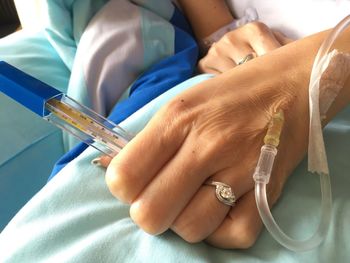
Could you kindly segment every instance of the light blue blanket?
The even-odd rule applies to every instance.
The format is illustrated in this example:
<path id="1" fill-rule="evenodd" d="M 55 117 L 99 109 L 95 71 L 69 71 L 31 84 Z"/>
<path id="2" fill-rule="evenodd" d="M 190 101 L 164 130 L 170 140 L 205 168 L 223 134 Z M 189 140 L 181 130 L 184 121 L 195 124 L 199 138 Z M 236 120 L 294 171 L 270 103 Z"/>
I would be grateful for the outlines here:
<path id="1" fill-rule="evenodd" d="M 0 262 L 7 262 L 331 262 L 347 262 L 350 257 L 347 247 L 350 242 L 350 196 L 348 190 L 350 178 L 347 174 L 350 169 L 349 155 L 350 151 L 350 108 L 347 108 L 325 128 L 326 147 L 329 158 L 334 197 L 334 207 L 331 228 L 324 243 L 314 251 L 296 254 L 281 247 L 264 230 L 254 248 L 246 250 L 223 250 L 214 248 L 204 243 L 188 244 L 170 231 L 156 237 L 146 234 L 135 225 L 128 216 L 128 207 L 117 200 L 109 193 L 104 181 L 104 169 L 93 166 L 89 163 L 98 153 L 90 148 L 64 168 L 56 177 L 31 199 L 11 221 L 0 235 Z M 50 5 L 47 31 L 28 36 L 22 32 L 0 41 L 0 58 L 5 60 L 46 82 L 65 91 L 82 80 L 79 70 L 74 73 L 76 48 L 86 24 L 106 1 L 57 1 L 47 1 Z M 21 140 L 17 140 L 13 148 L 1 148 L 2 160 L 0 171 L 1 176 L 17 175 L 30 181 L 35 173 L 41 178 L 46 178 L 48 169 L 40 165 L 51 163 L 55 156 L 63 151 L 60 136 L 53 138 L 59 132 L 24 111 L 18 111 L 19 107 L 0 95 L 2 113 L 5 104 L 8 109 L 7 114 L 0 115 L 0 123 L 8 124 L 8 116 L 12 111 L 12 118 L 19 118 L 17 122 L 13 122 L 6 126 L 1 125 L 1 133 L 7 134 L 5 139 L 1 138 L 1 145 L 5 145 L 15 139 L 16 133 Z M 314 232 L 318 223 L 320 198 L 319 183 L 317 176 L 306 174 L 306 163 L 302 162 L 287 184 L 283 195 L 273 212 L 284 230 L 298 238 L 305 238 Z M 123 128 L 133 132 L 139 131 L 163 104 L 178 93 L 211 76 L 203 75 L 187 81 L 175 87 L 150 103 L 122 123 Z M 4 186 L 2 191 L 17 193 L 21 180 L 11 181 L 14 188 L 8 189 Z M 70 22 L 62 26 L 52 22 L 55 17 Z M 151 6 L 159 2 L 151 1 L 138 1 Z M 32 129 L 28 131 L 28 125 L 36 120 Z M 48 139 L 39 147 L 40 138 Z M 4 127 L 11 127 L 5 133 Z M 26 136 L 21 136 L 24 128 Z M 23 154 L 25 158 L 18 158 Z M 9 162 L 13 166 L 6 166 Z"/>
<path id="2" fill-rule="evenodd" d="M 108 1 L 106 0 L 66 0 L 64 1 L 42 1 L 43 30 L 36 32 L 20 31 L 0 40 L 0 60 L 3 60 L 48 84 L 64 92 L 74 89 L 82 93 L 85 87 L 81 72 L 72 72 L 77 46 L 81 36 L 87 24 L 98 10 Z M 69 146 L 69 140 L 62 141 L 62 132 L 42 120 L 0 93 L 0 143 L 1 147 L 0 154 L 0 229 L 3 229 L 5 225 L 26 202 L 45 184 L 55 162 L 64 152 L 64 143 Z"/>
<path id="3" fill-rule="evenodd" d="M 174 7 L 171 2 L 165 1 L 157 6 L 157 14 L 152 11 L 153 1 L 103 0 L 55 0 L 41 2 L 42 6 L 43 30 L 36 32 L 21 31 L 2 39 L 0 43 L 0 60 L 3 60 L 48 84 L 68 94 L 85 105 L 90 106 L 95 93 L 104 92 L 107 98 L 112 98 L 109 94 L 118 89 L 117 95 L 108 104 L 127 98 L 129 93 L 128 85 L 134 81 L 137 76 L 158 60 L 174 53 L 174 30 L 168 20 L 174 11 Z M 45 183 L 55 162 L 65 151 L 75 145 L 77 140 L 65 134 L 63 140 L 61 131 L 44 122 L 0 93 L 0 145 L 11 145 L 7 147 L 2 147 L 0 153 L 0 231 L 15 214 Z M 94 15 L 103 8 L 108 1 L 116 9 L 121 6 L 134 10 L 136 17 L 133 28 L 127 27 L 122 27 L 121 22 L 129 24 L 134 20 L 126 11 L 123 17 L 118 16 L 108 17 Z M 139 41 L 125 40 L 126 47 L 113 46 L 114 40 L 122 40 L 126 33 L 134 35 Z M 93 73 L 100 76 L 98 85 L 88 85 Z M 157 28 L 162 34 L 150 33 L 152 28 Z M 107 112 L 111 106 L 105 107 L 100 112 Z M 110 71 L 103 70 L 108 63 Z M 109 23 L 109 30 L 102 27 Z M 100 105 L 107 104 L 101 99 Z M 105 34 L 100 34 L 101 30 L 105 30 Z M 135 55 L 134 49 L 140 51 Z M 120 77 L 113 79 L 114 74 Z M 83 43 L 79 45 L 83 36 Z M 133 45 L 128 44 L 133 41 Z"/>
<path id="4" fill-rule="evenodd" d="M 63 148 L 62 133 L 54 127 L 0 93 L 0 190 L 0 231 L 15 214 L 47 181 L 47 176 L 50 172 L 55 162 L 64 152 Z M 51 85 L 65 91 L 68 84 L 69 72 L 51 45 L 49 45 L 43 32 L 33 33 L 20 32 L 0 40 L 0 59 L 10 63 L 33 75 Z"/>
<path id="5" fill-rule="evenodd" d="M 350 168 L 348 160 L 350 145 L 350 107 L 337 117 L 326 129 L 325 134 L 330 163 L 334 193 L 334 207 L 331 228 L 324 243 L 315 250 L 299 254 L 286 250 L 274 241 L 265 230 L 253 248 L 241 251 L 216 249 L 203 243 L 195 244 L 188 244 L 170 231 L 160 236 L 150 236 L 133 224 L 128 214 L 128 206 L 115 199 L 109 192 L 104 181 L 105 169 L 92 166 L 89 162 L 99 154 L 93 149 L 89 149 L 68 165 L 22 209 L 0 235 L 0 245 L 1 257 L 4 262 L 173 262 L 339 262 L 345 262 L 350 258 L 350 254 L 346 248 L 350 240 L 350 228 L 348 219 L 350 215 L 350 205 L 348 187 L 350 180 L 346 173 Z M 300 238 L 308 237 L 316 228 L 319 218 L 320 195 L 318 178 L 306 173 L 306 165 L 304 161 L 298 168 L 287 184 L 282 197 L 273 212 L 283 228 L 293 236 Z M 209 77 L 203 74 L 172 89 L 149 104 L 121 124 L 127 131 L 138 132 L 159 107 L 179 92 Z"/>

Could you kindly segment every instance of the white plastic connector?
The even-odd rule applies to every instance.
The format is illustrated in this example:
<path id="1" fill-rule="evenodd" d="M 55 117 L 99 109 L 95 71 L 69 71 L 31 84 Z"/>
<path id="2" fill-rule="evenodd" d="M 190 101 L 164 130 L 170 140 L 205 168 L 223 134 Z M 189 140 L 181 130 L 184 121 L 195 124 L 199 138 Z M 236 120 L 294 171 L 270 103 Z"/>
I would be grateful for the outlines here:
<path id="1" fill-rule="evenodd" d="M 261 183 L 268 184 L 270 179 L 270 177 L 272 170 L 275 157 L 277 153 L 277 151 L 276 147 L 268 144 L 263 146 L 262 145 L 261 151 L 257 165 L 254 173 L 253 178 L 256 183 Z"/>
<path id="2" fill-rule="evenodd" d="M 257 207 L 261 218 L 267 229 L 277 242 L 289 249 L 295 251 L 304 251 L 312 249 L 321 244 L 327 233 L 330 225 L 332 212 L 332 200 L 331 187 L 327 160 L 325 152 L 320 118 L 319 97 L 319 85 L 320 77 L 322 73 L 323 59 L 327 55 L 335 40 L 342 31 L 350 25 L 350 16 L 346 16 L 333 30 L 320 47 L 315 60 L 310 81 L 310 91 L 309 95 L 310 109 L 309 164 L 309 171 L 313 171 L 319 173 L 320 177 L 322 199 L 321 216 L 321 220 L 316 232 L 310 238 L 303 240 L 295 240 L 286 235 L 279 227 L 275 221 L 271 213 L 267 199 L 266 190 L 266 186 L 269 181 L 274 159 L 277 152 L 275 147 L 268 144 L 262 147 L 260 156 L 257 167 L 253 176 L 255 183 L 255 195 Z"/>

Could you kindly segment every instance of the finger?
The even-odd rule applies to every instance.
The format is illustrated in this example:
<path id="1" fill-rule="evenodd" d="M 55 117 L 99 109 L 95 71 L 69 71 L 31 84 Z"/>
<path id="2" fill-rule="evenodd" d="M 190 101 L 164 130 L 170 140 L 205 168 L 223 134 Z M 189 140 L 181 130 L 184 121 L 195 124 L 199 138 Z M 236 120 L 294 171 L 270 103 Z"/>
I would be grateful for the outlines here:
<path id="1" fill-rule="evenodd" d="M 254 59 L 257 55 L 256 52 L 249 46 L 244 46 L 238 51 L 231 55 L 232 57 L 235 61 L 237 65 L 243 64 L 242 63 L 248 55 L 253 55 Z M 244 62 L 244 63 L 248 61 L 248 60 Z"/>
<path id="2" fill-rule="evenodd" d="M 199 70 L 204 73 L 210 73 L 214 71 L 219 73 L 219 74 L 231 69 L 235 67 L 236 65 L 235 61 L 230 58 L 231 57 L 222 56 L 220 57 L 208 56 L 199 61 L 198 66 Z"/>
<path id="3" fill-rule="evenodd" d="M 255 51 L 258 56 L 261 56 L 272 50 L 279 48 L 281 45 L 271 30 L 265 25 L 263 25 L 259 24 L 259 34 L 254 38 L 249 38 L 251 39 L 250 44 L 251 48 Z"/>
<path id="4" fill-rule="evenodd" d="M 167 163 L 157 175 L 147 186 L 131 205 L 130 212 L 131 218 L 145 231 L 152 234 L 158 234 L 168 229 L 178 215 L 192 198 L 206 179 L 218 169 L 216 165 L 216 160 L 210 160 L 206 154 L 206 150 L 201 147 L 200 144 L 196 144 L 196 136 L 192 135 L 188 137 L 183 145 L 171 161 Z"/>
<path id="5" fill-rule="evenodd" d="M 206 73 L 216 75 L 218 75 L 222 73 L 214 69 L 210 68 L 208 68 L 202 69 L 204 68 L 198 70 L 200 71 L 198 72 L 202 73 Z"/>
<path id="6" fill-rule="evenodd" d="M 237 32 L 233 32 L 226 35 L 222 38 L 221 47 L 225 54 L 224 55 L 234 61 L 237 66 L 248 54 L 252 54 L 256 55 L 256 53 L 248 43 L 238 42 L 236 41 L 235 37 L 237 37 Z"/>
<path id="7" fill-rule="evenodd" d="M 254 190 L 251 190 L 239 199 L 235 207 L 232 208 L 227 216 L 223 222 L 215 232 L 206 239 L 207 242 L 217 247 L 229 249 L 238 248 L 248 248 L 252 246 L 255 242 L 262 228 L 262 223 L 256 206 Z"/>
<path id="8" fill-rule="evenodd" d="M 237 199 L 236 205 L 230 211 L 222 223 L 206 240 L 209 244 L 223 248 L 249 248 L 254 244 L 262 228 L 262 222 L 256 206 L 254 183 L 252 179 L 251 179 L 252 189 L 246 192 L 241 198 Z M 275 204 L 281 195 L 284 184 L 286 181 L 288 172 L 286 172 L 285 167 L 282 163 L 281 155 L 277 155 L 275 162 L 274 170 L 271 175 L 271 179 L 267 187 L 266 192 L 270 208 Z M 253 170 L 252 168 L 248 177 L 252 178 Z M 249 164 L 244 164 L 244 167 L 249 167 Z M 283 152 L 282 148 L 279 149 Z M 250 167 L 255 167 L 251 165 Z"/>
<path id="9" fill-rule="evenodd" d="M 224 219 L 231 207 L 223 203 L 218 200 L 215 193 L 216 187 L 204 185 L 198 191 L 190 202 L 176 219 L 171 228 L 175 232 L 184 239 L 189 242 L 198 242 L 207 237 L 217 229 Z M 237 172 L 237 165 L 219 172 L 210 178 L 210 180 L 224 183 L 230 186 L 237 200 L 247 192 L 253 188 L 253 180 L 246 173 L 250 171 L 243 171 Z M 242 166 L 246 167 L 243 163 Z"/>
<path id="10" fill-rule="evenodd" d="M 279 31 L 273 31 L 273 33 L 278 42 L 282 45 L 285 45 L 294 41 L 293 39 L 287 37 L 282 33 Z"/>
<path id="11" fill-rule="evenodd" d="M 231 47 L 226 45 L 226 43 L 221 42 L 219 43 L 214 43 L 210 49 L 209 49 L 208 53 L 204 58 L 199 61 L 199 69 L 203 72 L 208 72 L 208 68 L 210 70 L 214 70 L 219 72 L 222 73 L 226 71 L 235 67 L 236 65 L 235 61 L 229 56 L 228 49 Z"/>
<path id="12" fill-rule="evenodd" d="M 106 182 L 111 193 L 122 201 L 131 203 L 142 190 L 152 179 L 156 174 L 172 157 L 180 147 L 187 135 L 188 127 L 183 119 L 178 116 L 182 109 L 181 104 L 185 104 L 185 101 L 176 98 L 169 104 L 153 117 L 144 130 L 134 137 L 112 160 L 106 171 Z"/>

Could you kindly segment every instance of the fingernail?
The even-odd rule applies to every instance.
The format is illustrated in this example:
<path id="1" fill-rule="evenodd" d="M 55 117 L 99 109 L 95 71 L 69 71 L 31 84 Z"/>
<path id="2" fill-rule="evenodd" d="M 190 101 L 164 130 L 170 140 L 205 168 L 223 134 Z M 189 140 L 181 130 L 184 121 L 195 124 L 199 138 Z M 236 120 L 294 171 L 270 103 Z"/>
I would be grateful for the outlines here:
<path id="1" fill-rule="evenodd" d="M 97 166 L 101 166 L 102 165 L 101 162 L 101 157 L 98 157 L 94 159 L 91 161 L 91 164 Z"/>

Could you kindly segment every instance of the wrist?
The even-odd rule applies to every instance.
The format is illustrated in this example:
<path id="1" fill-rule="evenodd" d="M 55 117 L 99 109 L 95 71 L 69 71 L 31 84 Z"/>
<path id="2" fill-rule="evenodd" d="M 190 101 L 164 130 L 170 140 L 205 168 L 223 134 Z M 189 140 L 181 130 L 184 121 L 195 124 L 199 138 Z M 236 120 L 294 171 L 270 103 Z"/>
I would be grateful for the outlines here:
<path id="1" fill-rule="evenodd" d="M 299 44 L 294 43 L 300 48 L 295 50 L 297 73 L 300 76 L 298 86 L 302 88 L 299 89 L 299 95 L 308 92 L 309 86 L 311 71 L 316 55 L 322 43 L 331 31 L 328 30 L 298 41 Z M 335 80 L 341 82 L 342 87 L 326 113 L 326 117 L 323 121 L 323 126 L 330 122 L 335 115 L 350 103 L 350 78 L 348 70 L 343 67 L 347 66 L 344 64 L 342 69 L 337 70 L 341 70 L 343 75 L 339 77 Z M 335 42 L 331 50 L 336 49 L 341 52 L 350 54 L 349 38 L 350 40 L 350 27 L 344 31 Z M 320 88 L 320 105 L 322 102 L 322 91 Z M 345 81 L 340 81 L 341 77 L 345 77 Z M 331 75 L 336 79 L 336 73 Z M 308 99 L 308 93 L 307 94 Z"/>
<path id="2" fill-rule="evenodd" d="M 284 153 L 287 157 L 283 158 L 286 171 L 286 175 L 290 174 L 296 165 L 306 153 L 308 141 L 309 125 L 309 84 L 311 72 L 315 57 L 324 39 L 329 32 L 324 32 L 299 41 L 285 47 L 285 57 L 281 63 L 288 63 L 288 59 L 292 65 L 294 69 L 286 77 L 286 81 L 292 84 L 293 95 L 296 97 L 293 107 L 286 114 L 287 118 L 285 125 L 284 141 L 288 141 L 294 145 L 292 148 L 284 149 Z M 350 79 L 348 76 L 344 86 L 336 97 L 326 115 L 327 117 L 323 124 L 324 125 L 328 123 L 342 108 L 349 104 L 350 98 Z M 345 41 L 341 42 L 333 47 L 339 49 Z M 342 51 L 349 49 L 349 46 L 345 47 L 343 46 Z M 320 91 L 320 106 L 322 102 L 321 91 Z M 294 158 L 296 162 L 293 161 Z"/>
<path id="3" fill-rule="evenodd" d="M 225 1 L 221 0 L 210 0 L 200 1 L 202 2 L 199 6 L 197 0 L 178 0 L 179 4 L 189 20 L 197 39 L 202 39 L 214 32 L 221 27 L 231 22 L 234 18 L 231 13 L 227 6 Z"/>
<path id="4" fill-rule="evenodd" d="M 245 12 L 244 16 L 238 19 L 233 19 L 233 16 L 232 18 L 229 22 L 220 27 L 218 27 L 214 32 L 214 30 L 208 35 L 202 38 L 199 38 L 199 44 L 202 55 L 203 53 L 204 55 L 213 44 L 221 39 L 225 34 L 242 26 L 248 23 L 258 20 L 258 14 L 255 8 L 250 8 L 250 7 L 245 10 Z"/>

